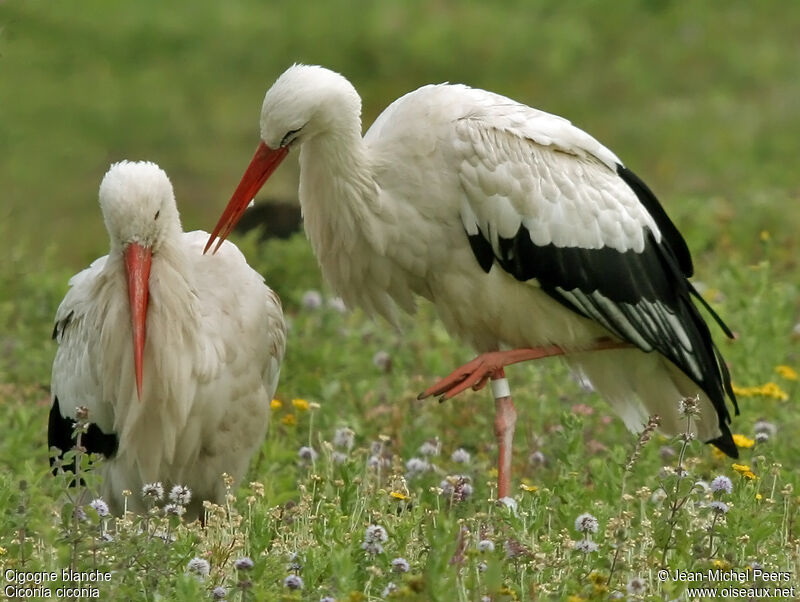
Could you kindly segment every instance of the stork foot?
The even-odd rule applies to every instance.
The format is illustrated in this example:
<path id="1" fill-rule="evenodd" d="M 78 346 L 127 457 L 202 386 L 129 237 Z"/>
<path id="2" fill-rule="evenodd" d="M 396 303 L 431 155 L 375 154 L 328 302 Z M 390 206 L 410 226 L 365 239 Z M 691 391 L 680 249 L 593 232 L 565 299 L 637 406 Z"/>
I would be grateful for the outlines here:
<path id="1" fill-rule="evenodd" d="M 475 391 L 482 389 L 493 376 L 500 374 L 505 366 L 523 361 L 565 354 L 564 350 L 557 346 L 547 346 L 537 348 L 490 352 L 482 354 L 460 367 L 444 378 L 439 380 L 417 397 L 421 400 L 431 396 L 440 396 L 440 402 L 450 399 L 470 388 Z"/>

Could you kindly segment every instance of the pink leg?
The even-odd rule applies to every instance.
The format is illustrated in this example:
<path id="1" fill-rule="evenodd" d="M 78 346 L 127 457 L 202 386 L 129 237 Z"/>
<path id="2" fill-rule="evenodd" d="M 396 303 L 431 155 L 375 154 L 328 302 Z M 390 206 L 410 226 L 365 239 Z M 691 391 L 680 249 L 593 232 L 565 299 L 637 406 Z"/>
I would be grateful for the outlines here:
<path id="1" fill-rule="evenodd" d="M 495 415 L 494 427 L 498 445 L 498 500 L 511 495 L 511 468 L 513 439 L 517 414 L 509 391 L 509 395 L 498 396 L 495 401 L 496 410 Z M 504 378 L 504 371 L 501 369 L 491 376 L 493 382 Z"/>

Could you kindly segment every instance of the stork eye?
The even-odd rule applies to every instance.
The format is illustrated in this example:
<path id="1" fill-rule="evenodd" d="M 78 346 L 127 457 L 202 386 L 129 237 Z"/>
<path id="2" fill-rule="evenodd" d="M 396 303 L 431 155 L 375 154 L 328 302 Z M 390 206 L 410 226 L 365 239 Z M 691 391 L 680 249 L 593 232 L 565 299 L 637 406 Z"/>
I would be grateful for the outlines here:
<path id="1" fill-rule="evenodd" d="M 160 210 L 157 210 L 154 216 L 154 220 L 156 220 L 158 219 L 160 214 Z"/>
<path id="2" fill-rule="evenodd" d="M 297 129 L 291 130 L 285 134 L 280 143 L 280 147 L 284 147 L 289 145 L 293 141 L 296 136 L 302 129 L 302 127 Z"/>

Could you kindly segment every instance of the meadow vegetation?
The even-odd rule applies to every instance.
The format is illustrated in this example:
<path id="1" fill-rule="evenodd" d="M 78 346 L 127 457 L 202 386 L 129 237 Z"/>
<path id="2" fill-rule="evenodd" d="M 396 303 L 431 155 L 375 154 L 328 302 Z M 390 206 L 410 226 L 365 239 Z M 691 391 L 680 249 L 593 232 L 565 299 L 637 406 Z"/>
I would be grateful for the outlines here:
<path id="1" fill-rule="evenodd" d="M 318 4 L 245 1 L 178 3 L 0 1 L 0 239 L 5 240 L 0 276 L 0 573 L 67 569 L 110 573 L 110 581 L 98 585 L 102 599 L 161 600 L 375 600 L 675 599 L 685 595 L 687 583 L 659 579 L 658 570 L 789 571 L 792 578 L 769 586 L 798 585 L 800 417 L 793 404 L 800 393 L 797 170 L 800 82 L 796 75 L 800 5 L 785 3 L 678 4 L 654 1 L 558 3 L 332 2 Z M 700 442 L 661 436 L 637 442 L 605 404 L 554 360 L 508 370 L 519 411 L 514 501 L 495 502 L 492 402 L 488 392 L 466 394 L 444 404 L 415 400 L 418 392 L 472 354 L 448 336 L 426 303 L 397 330 L 342 307 L 324 285 L 304 236 L 261 242 L 255 233 L 236 238 L 251 263 L 280 294 L 292 328 L 269 434 L 246 479 L 222 507 L 210 507 L 205 530 L 163 511 L 170 492 L 152 502 L 152 514 L 119 521 L 104 515 L 102 505 L 49 474 L 46 442 L 52 319 L 70 276 L 108 248 L 95 193 L 109 162 L 123 158 L 156 160 L 172 177 L 186 229 L 210 229 L 256 145 L 258 109 L 267 85 L 292 61 L 321 63 L 345 73 L 362 93 L 367 126 L 391 99 L 426 82 L 451 80 L 485 87 L 568 117 L 607 144 L 653 187 L 694 251 L 698 286 L 739 337 L 732 343 L 715 334 L 731 367 L 742 410 L 732 427 L 743 447 L 737 465 Z M 296 199 L 296 173 L 287 166 L 263 194 Z"/>

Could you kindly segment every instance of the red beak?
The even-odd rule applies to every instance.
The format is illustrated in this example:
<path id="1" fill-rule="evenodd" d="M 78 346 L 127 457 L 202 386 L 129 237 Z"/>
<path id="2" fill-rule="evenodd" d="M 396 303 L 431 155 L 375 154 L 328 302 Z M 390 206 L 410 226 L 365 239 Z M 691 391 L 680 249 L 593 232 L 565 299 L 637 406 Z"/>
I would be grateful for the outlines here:
<path id="1" fill-rule="evenodd" d="M 135 369 L 137 392 L 139 399 L 141 399 L 143 376 L 143 356 L 146 334 L 146 320 L 149 292 L 149 279 L 152 254 L 151 249 L 136 243 L 130 243 L 124 253 L 125 265 L 127 274 L 132 323 Z"/>
<path id="2" fill-rule="evenodd" d="M 273 150 L 261 142 L 257 148 L 255 153 L 240 182 L 218 222 L 210 236 L 203 253 L 208 251 L 215 239 L 220 237 L 213 252 L 217 251 L 222 242 L 226 239 L 242 216 L 247 206 L 288 153 L 288 147 L 281 147 Z"/>

